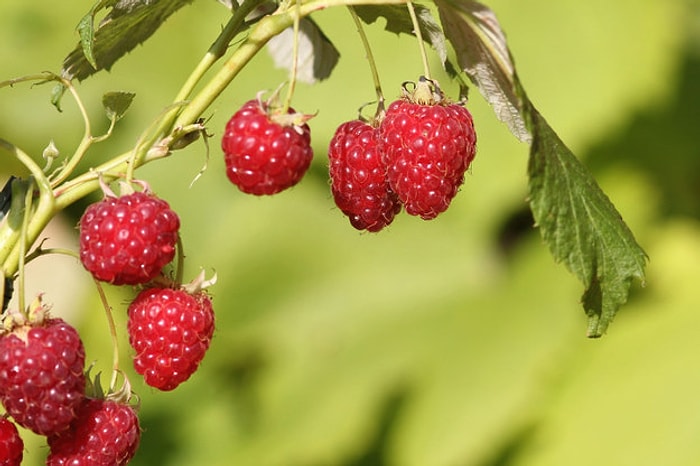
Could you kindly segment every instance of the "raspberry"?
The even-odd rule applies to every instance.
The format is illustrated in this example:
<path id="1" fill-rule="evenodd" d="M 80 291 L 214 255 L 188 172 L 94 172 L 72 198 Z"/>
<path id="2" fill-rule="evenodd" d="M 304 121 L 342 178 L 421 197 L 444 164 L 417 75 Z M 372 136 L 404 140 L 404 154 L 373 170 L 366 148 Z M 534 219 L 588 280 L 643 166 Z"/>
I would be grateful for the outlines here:
<path id="1" fill-rule="evenodd" d="M 210 299 L 205 292 L 199 291 L 192 294 L 183 289 L 161 288 L 149 288 L 140 292 L 128 308 L 128 331 L 130 344 L 135 351 L 134 366 L 137 373 L 141 374 L 148 385 L 164 391 L 172 390 L 187 379 L 194 373 L 209 347 L 214 329 L 214 315 Z"/>
<path id="2" fill-rule="evenodd" d="M 77 416 L 70 429 L 47 438 L 50 452 L 46 462 L 47 466 L 89 465 L 94 466 L 119 466 L 126 465 L 133 457 L 139 445 L 141 433 L 136 413 L 131 406 L 114 401 L 99 399 L 86 398 L 80 407 Z"/>
<path id="3" fill-rule="evenodd" d="M 310 127 L 302 121 L 308 120 L 308 116 L 299 114 L 290 108 L 287 115 L 275 114 L 266 103 L 255 99 L 247 102 L 228 121 L 222 141 L 222 148 L 225 154 L 226 173 L 230 181 L 245 193 L 257 195 L 272 195 L 297 184 L 309 168 L 313 155 L 310 143 Z"/>
<path id="4" fill-rule="evenodd" d="M 419 216 L 426 220 L 432 219 L 446 210 L 463 182 L 465 173 L 475 156 L 476 140 L 472 116 L 466 108 L 458 104 L 446 103 L 435 82 L 424 80 L 417 84 L 414 93 L 396 101 L 390 105 L 380 126 L 380 148 L 387 166 L 389 184 L 404 205 L 407 213 Z M 438 91 L 432 90 L 431 85 Z"/>
<path id="5" fill-rule="evenodd" d="M 75 416 L 76 409 L 83 399 L 85 390 L 84 363 L 85 356 L 83 344 L 76 330 L 60 318 L 44 320 L 42 324 L 26 324 L 18 327 L 0 337 L 0 399 L 5 408 L 17 423 L 40 435 L 49 435 L 67 428 Z"/>
<path id="6" fill-rule="evenodd" d="M 170 209 L 168 203 L 152 194 L 144 192 L 135 192 L 118 197 L 106 196 L 102 201 L 92 204 L 87 208 L 80 221 L 80 259 L 84 266 L 96 279 L 118 285 L 134 285 L 148 282 L 160 274 L 162 268 L 172 260 L 174 256 L 180 222 L 176 213 Z"/>
<path id="7" fill-rule="evenodd" d="M 11 422 L 4 417 L 0 417 L 0 466 L 20 466 L 23 456 L 24 444 L 14 423 Z"/>
<path id="8" fill-rule="evenodd" d="M 377 232 L 391 223 L 401 207 L 396 195 L 389 186 L 386 176 L 386 168 L 378 149 L 377 128 L 358 119 L 341 124 L 337 129 L 330 143 L 328 152 L 330 164 L 329 168 L 332 192 L 336 204 L 349 218 L 350 222 L 356 229 Z"/>

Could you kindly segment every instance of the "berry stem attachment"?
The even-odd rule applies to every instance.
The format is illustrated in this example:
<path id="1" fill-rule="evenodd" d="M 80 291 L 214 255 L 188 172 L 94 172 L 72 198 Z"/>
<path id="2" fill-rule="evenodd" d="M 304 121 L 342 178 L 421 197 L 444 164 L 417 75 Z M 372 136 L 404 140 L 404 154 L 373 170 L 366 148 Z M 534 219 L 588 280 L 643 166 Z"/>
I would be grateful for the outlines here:
<path id="1" fill-rule="evenodd" d="M 98 280 L 94 279 L 97 290 L 104 308 L 109 328 L 112 344 L 113 356 L 112 373 L 109 388 L 109 392 L 114 391 L 120 371 L 119 366 L 119 348 L 116 327 L 113 316 L 111 306 L 110 306 L 103 288 Z"/>
<path id="2" fill-rule="evenodd" d="M 293 38 L 292 61 L 291 75 L 286 97 L 282 108 L 280 112 L 282 115 L 286 115 L 290 107 L 296 85 L 298 69 L 299 41 L 299 29 L 300 17 L 299 0 L 293 0 L 295 5 L 291 8 L 291 12 L 293 20 Z"/>
<path id="3" fill-rule="evenodd" d="M 370 68 L 377 98 L 377 108 L 376 115 L 377 117 L 384 113 L 385 109 L 385 99 L 382 90 L 378 71 L 370 45 L 370 44 L 361 21 L 352 5 L 347 7 L 352 17 L 359 35 L 361 39 Z"/>
<path id="4" fill-rule="evenodd" d="M 414 28 L 414 32 L 418 41 L 421 58 L 423 63 L 424 71 L 424 76 L 429 80 L 431 80 L 431 74 L 425 46 L 419 21 L 418 20 L 412 0 L 408 0 L 406 3 L 412 23 Z"/>

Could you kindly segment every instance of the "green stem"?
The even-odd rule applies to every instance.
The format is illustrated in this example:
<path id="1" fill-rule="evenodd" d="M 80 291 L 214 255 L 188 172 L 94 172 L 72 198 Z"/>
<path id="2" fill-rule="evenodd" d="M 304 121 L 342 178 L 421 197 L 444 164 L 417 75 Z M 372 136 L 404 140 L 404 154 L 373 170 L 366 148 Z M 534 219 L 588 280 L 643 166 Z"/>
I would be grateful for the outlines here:
<path id="1" fill-rule="evenodd" d="M 296 85 L 298 70 L 299 40 L 299 25 L 300 21 L 299 10 L 300 5 L 299 0 L 296 0 L 293 9 L 291 7 L 293 23 L 293 38 L 292 61 L 290 80 L 285 100 L 280 114 L 284 115 L 288 113 L 294 93 Z"/>
<path id="2" fill-rule="evenodd" d="M 230 43 L 233 39 L 243 28 L 246 16 L 259 6 L 264 3 L 264 0 L 246 0 L 234 13 L 211 46 L 192 72 L 175 97 L 174 102 L 179 102 L 187 99 L 212 65 L 226 53 Z M 156 136 L 167 134 L 173 130 L 172 126 L 180 108 L 178 107 L 172 109 L 163 120 L 156 133 Z"/>
<path id="3" fill-rule="evenodd" d="M 377 108 L 376 117 L 378 117 L 385 112 L 385 100 L 382 89 L 378 71 L 374 57 L 371 49 L 370 44 L 361 21 L 353 6 L 349 6 L 348 9 L 352 17 L 363 45 L 370 68 L 377 98 Z"/>
<path id="4" fill-rule="evenodd" d="M 52 187 L 58 186 L 63 182 L 68 179 L 85 155 L 92 143 L 98 140 L 91 135 L 91 125 L 87 111 L 77 91 L 69 80 L 50 72 L 45 73 L 25 76 L 0 82 L 0 88 L 7 86 L 12 86 L 17 83 L 32 81 L 38 81 L 39 84 L 52 81 L 56 81 L 69 90 L 75 101 L 84 123 L 84 135 L 72 157 L 71 156 L 65 166 L 61 168 L 51 182 Z M 98 139 L 103 141 L 111 132 L 113 127 L 112 123 L 107 135 Z"/>
<path id="5" fill-rule="evenodd" d="M 38 204 L 26 228 L 26 245 L 30 247 L 36 240 L 56 212 L 55 207 L 55 200 L 50 183 L 40 167 L 24 152 L 17 147 L 5 140 L 0 138 L 0 147 L 11 153 L 29 169 L 39 190 L 39 197 Z M 5 277 L 13 276 L 17 271 L 19 264 L 19 256 L 23 253 L 18 242 L 14 241 L 9 243 L 2 243 L 0 250 L 0 263 L 2 263 L 3 271 Z M 12 228 L 9 222 L 3 223 L 3 228 Z M 4 238 L 4 234 L 0 233 L 0 238 Z M 24 207 L 31 210 L 31 205 Z"/>
<path id="6" fill-rule="evenodd" d="M 69 256 L 79 260 L 79 255 L 76 251 L 66 248 L 42 248 L 40 244 L 35 250 L 25 256 L 25 265 L 38 258 L 45 255 L 53 254 L 57 254 Z"/>
<path id="7" fill-rule="evenodd" d="M 207 84 L 190 102 L 178 117 L 174 126 L 185 126 L 196 121 L 201 115 L 226 88 L 242 69 L 269 40 L 293 24 L 294 13 L 290 11 L 283 11 L 262 18 L 253 28 L 247 38 L 224 64 L 221 70 L 213 76 Z M 313 0 L 299 5 L 298 14 L 300 18 L 307 16 L 316 11 L 336 6 L 402 4 L 407 0 Z"/>
<path id="8" fill-rule="evenodd" d="M 179 115 L 174 125 L 176 127 L 193 123 L 227 87 L 234 78 L 268 41 L 272 37 L 283 30 L 291 24 L 291 17 L 274 15 L 263 18 L 250 33 L 248 37 L 228 60 L 224 64 L 221 70 L 215 74 L 203 90 L 196 95 Z"/>
<path id="9" fill-rule="evenodd" d="M 65 86 L 69 90 L 77 105 L 84 122 L 84 135 L 80 142 L 78 147 L 72 156 L 51 183 L 52 187 L 57 186 L 68 179 L 83 158 L 94 141 L 91 131 L 91 126 L 87 112 L 83 103 L 73 85 L 67 80 L 56 76 L 56 80 Z"/>
<path id="10" fill-rule="evenodd" d="M 16 84 L 25 82 L 40 81 L 51 81 L 55 79 L 55 75 L 52 73 L 47 72 L 43 73 L 24 76 L 3 81 L 0 82 L 0 88 L 5 87 L 12 87 Z"/>
<path id="11" fill-rule="evenodd" d="M 94 281 L 98 291 L 99 296 L 104 308 L 107 321 L 112 342 L 113 357 L 112 366 L 112 373 L 109 389 L 109 393 L 115 390 L 118 374 L 120 373 L 119 366 L 119 349 L 117 333 L 115 322 L 114 320 L 111 306 L 110 306 L 103 288 L 99 281 L 95 279 Z"/>
<path id="12" fill-rule="evenodd" d="M 178 256 L 176 272 L 176 284 L 181 285 L 183 280 L 184 274 L 184 257 L 185 259 L 184 251 L 184 247 L 181 236 L 178 234 L 177 242 L 177 246 Z"/>
<path id="13" fill-rule="evenodd" d="M 56 206 L 57 210 L 61 210 L 98 189 L 100 186 L 99 180 L 100 176 L 106 181 L 112 181 L 121 177 L 128 168 L 130 160 L 134 153 L 130 151 L 120 155 L 109 161 L 84 174 L 73 179 L 55 190 L 56 202 Z M 155 160 L 166 157 L 170 154 L 165 148 L 162 152 L 156 152 L 150 151 L 140 161 L 140 166 Z"/>
<path id="14" fill-rule="evenodd" d="M 30 179 L 27 189 L 24 196 L 24 208 L 21 231 L 19 239 L 19 252 L 20 250 L 18 265 L 18 304 L 20 312 L 25 312 L 26 307 L 25 284 L 25 257 L 28 248 L 27 243 L 27 232 L 32 212 L 33 196 L 33 188 L 34 182 Z"/>
<path id="15" fill-rule="evenodd" d="M 134 147 L 129 158 L 125 176 L 128 183 L 134 180 L 134 170 L 143 164 L 143 159 L 148 155 L 151 150 L 157 150 L 161 152 L 165 155 L 169 154 L 170 148 L 168 144 L 172 144 L 176 134 L 182 131 L 178 128 L 173 129 L 170 136 L 162 139 L 157 146 L 155 144 L 159 134 L 159 125 L 172 110 L 179 109 L 187 103 L 183 101 L 176 101 L 161 112 L 158 118 L 148 126 L 148 128 L 142 133 Z"/>
<path id="16" fill-rule="evenodd" d="M 111 136 L 116 125 L 117 119 L 116 115 L 115 117 L 110 118 L 110 125 L 107 130 L 106 133 L 100 136 L 93 136 L 92 138 L 92 142 L 94 143 L 101 142 L 107 139 Z"/>
<path id="17" fill-rule="evenodd" d="M 57 210 L 61 210 L 69 205 L 94 191 L 100 187 L 100 177 L 105 181 L 109 182 L 119 178 L 131 168 L 136 169 L 150 162 L 169 156 L 172 148 L 176 147 L 191 134 L 203 130 L 202 124 L 193 124 L 174 130 L 172 135 L 164 139 L 157 145 L 147 150 L 144 142 L 140 139 L 136 149 L 122 154 L 67 182 L 54 190 Z M 137 150 L 143 152 L 142 156 L 135 158 L 133 153 Z"/>
<path id="18" fill-rule="evenodd" d="M 420 26 L 412 1 L 408 0 L 407 5 L 414 29 L 414 32 L 418 41 L 420 53 L 422 59 L 424 70 L 424 77 L 431 81 L 431 74 L 428 60 L 424 42 L 421 31 Z"/>

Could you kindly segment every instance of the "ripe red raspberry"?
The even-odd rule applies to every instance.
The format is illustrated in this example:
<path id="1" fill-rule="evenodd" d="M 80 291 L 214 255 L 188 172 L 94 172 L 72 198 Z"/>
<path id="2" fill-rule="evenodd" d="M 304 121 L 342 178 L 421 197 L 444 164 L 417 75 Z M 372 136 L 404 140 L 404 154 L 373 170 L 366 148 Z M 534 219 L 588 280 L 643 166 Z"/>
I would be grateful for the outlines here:
<path id="1" fill-rule="evenodd" d="M 133 457 L 138 447 L 141 433 L 137 415 L 131 406 L 110 400 L 86 398 L 80 407 L 75 420 L 69 429 L 58 434 L 48 437 L 50 452 L 46 462 L 47 466 L 66 466 L 79 465 L 102 466 L 119 466 L 126 465 Z"/>
<path id="2" fill-rule="evenodd" d="M 102 201 L 92 204 L 87 208 L 80 221 L 80 259 L 84 266 L 96 279 L 118 285 L 132 285 L 146 283 L 155 278 L 174 257 L 180 223 L 179 218 L 166 201 L 146 192 L 135 192 L 118 197 L 106 196 Z"/>
<path id="3" fill-rule="evenodd" d="M 341 124 L 337 129 L 330 143 L 328 152 L 332 194 L 336 204 L 349 218 L 350 222 L 356 229 L 377 232 L 391 223 L 400 210 L 401 206 L 396 195 L 389 186 L 386 175 L 387 171 L 378 148 L 377 128 L 358 119 Z"/>
<path id="4" fill-rule="evenodd" d="M 183 289 L 161 288 L 147 288 L 140 292 L 128 308 L 128 331 L 130 344 L 135 351 L 134 366 L 137 373 L 141 374 L 148 385 L 164 391 L 172 390 L 187 379 L 194 373 L 209 347 L 214 329 L 214 315 L 210 299 L 204 291 L 198 291 L 192 294 Z"/>
<path id="5" fill-rule="evenodd" d="M 16 426 L 6 418 L 0 416 L 0 466 L 20 466 L 23 456 L 24 445 Z"/>
<path id="6" fill-rule="evenodd" d="M 49 435 L 67 428 L 75 416 L 76 410 L 83 399 L 85 391 L 84 362 L 85 356 L 83 344 L 77 331 L 61 319 L 46 319 L 40 324 L 28 324 L 19 326 L 0 337 L 0 399 L 5 408 L 17 423 L 41 435 Z"/>
<path id="7" fill-rule="evenodd" d="M 427 220 L 432 219 L 447 209 L 464 180 L 464 175 L 475 155 L 476 136 L 472 116 L 464 106 L 446 102 L 434 82 L 422 81 L 417 84 L 415 93 L 393 102 L 389 107 L 380 126 L 380 147 L 387 165 L 389 182 L 409 214 L 419 216 Z"/>
<path id="8" fill-rule="evenodd" d="M 286 115 L 276 114 L 267 103 L 256 99 L 246 102 L 228 121 L 222 140 L 222 148 L 225 155 L 226 173 L 230 181 L 245 193 L 257 195 L 269 195 L 274 194 L 297 184 L 309 168 L 313 155 L 310 143 L 310 128 L 304 121 L 308 120 L 308 116 L 296 113 L 291 107 Z"/>

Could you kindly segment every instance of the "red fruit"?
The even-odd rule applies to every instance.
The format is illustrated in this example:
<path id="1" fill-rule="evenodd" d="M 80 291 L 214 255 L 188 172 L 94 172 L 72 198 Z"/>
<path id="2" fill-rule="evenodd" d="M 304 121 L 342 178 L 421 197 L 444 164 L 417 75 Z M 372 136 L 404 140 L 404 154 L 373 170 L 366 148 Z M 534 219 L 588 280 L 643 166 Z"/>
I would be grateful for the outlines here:
<path id="1" fill-rule="evenodd" d="M 308 116 L 298 114 L 291 107 L 286 115 L 276 114 L 267 103 L 257 100 L 251 100 L 246 103 L 228 121 L 222 140 L 222 148 L 225 155 L 226 173 L 230 181 L 245 193 L 257 195 L 271 195 L 295 185 L 299 182 L 309 167 L 313 156 L 310 144 L 310 128 L 304 121 L 308 120 Z"/>
<path id="2" fill-rule="evenodd" d="M 99 399 L 92 399 L 86 398 L 79 410 L 77 416 L 70 429 L 47 438 L 50 452 L 46 462 L 47 466 L 71 466 L 75 465 L 98 466 L 119 466 L 126 465 L 133 457 L 138 447 L 141 433 L 136 413 L 131 406 L 114 401 Z"/>
<path id="3" fill-rule="evenodd" d="M 23 456 L 24 444 L 14 423 L 11 422 L 4 417 L 0 417 L 0 466 L 20 466 Z"/>
<path id="4" fill-rule="evenodd" d="M 80 221 L 80 258 L 84 266 L 96 279 L 118 285 L 131 285 L 147 283 L 159 275 L 163 267 L 174 258 L 180 223 L 179 218 L 166 201 L 146 192 L 134 192 L 118 197 L 108 196 L 87 208 Z"/>
<path id="5" fill-rule="evenodd" d="M 47 319 L 41 324 L 29 324 L 20 326 L 0 337 L 0 398 L 5 408 L 17 423 L 40 435 L 49 435 L 65 429 L 75 417 L 76 410 L 83 399 L 85 391 L 84 362 L 85 356 L 83 344 L 76 330 L 61 319 Z"/>
<path id="6" fill-rule="evenodd" d="M 438 90 L 437 99 L 433 99 L 434 91 L 429 86 L 436 84 L 422 81 L 417 84 L 415 93 L 394 102 L 390 105 L 380 126 L 380 147 L 387 165 L 389 184 L 406 208 L 407 213 L 419 216 L 427 220 L 432 219 L 447 209 L 464 180 L 464 175 L 475 155 L 476 136 L 472 116 L 463 105 L 445 102 Z"/>
<path id="7" fill-rule="evenodd" d="M 130 345 L 135 349 L 134 365 L 136 372 L 143 375 L 146 384 L 164 391 L 172 390 L 187 379 L 194 373 L 209 347 L 214 329 L 214 315 L 210 299 L 205 292 L 201 291 L 191 294 L 183 289 L 159 288 L 149 288 L 140 292 L 128 308 L 128 329 Z"/>
<path id="8" fill-rule="evenodd" d="M 391 189 L 386 177 L 387 171 L 378 148 L 377 128 L 359 120 L 352 120 L 339 126 L 330 142 L 328 154 L 330 163 L 329 168 L 332 192 L 336 204 L 349 218 L 350 222 L 356 229 L 377 232 L 391 223 L 401 207 L 396 195 Z"/>

